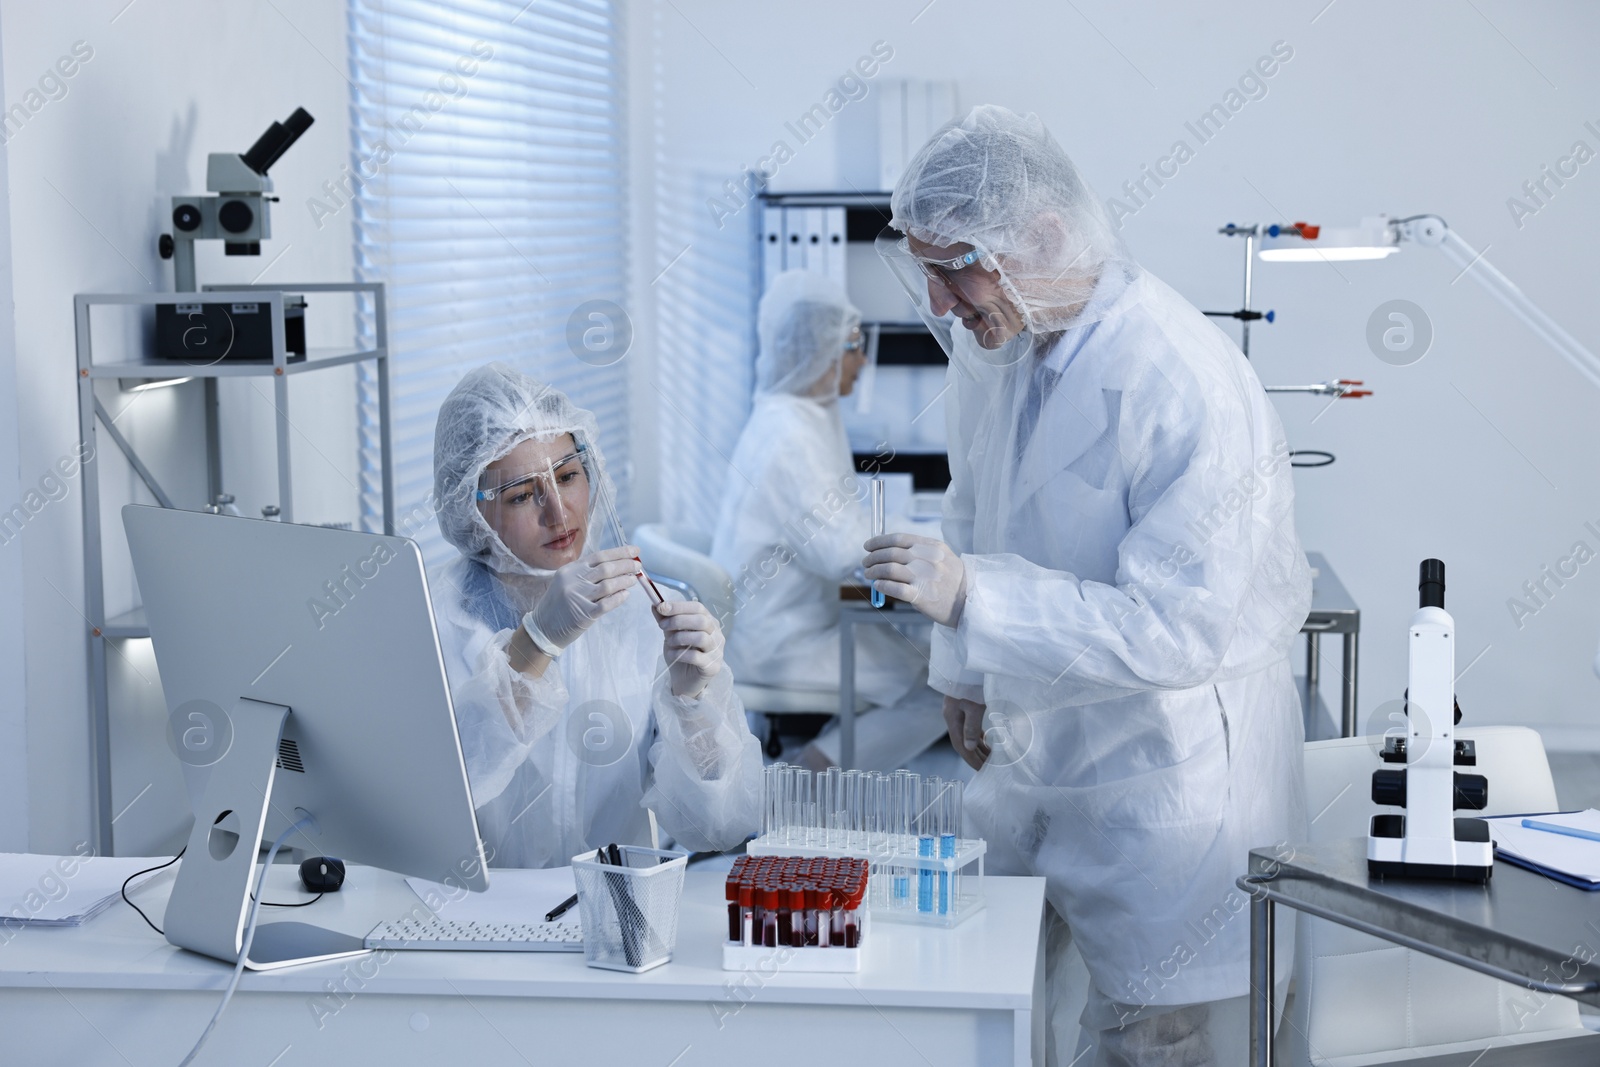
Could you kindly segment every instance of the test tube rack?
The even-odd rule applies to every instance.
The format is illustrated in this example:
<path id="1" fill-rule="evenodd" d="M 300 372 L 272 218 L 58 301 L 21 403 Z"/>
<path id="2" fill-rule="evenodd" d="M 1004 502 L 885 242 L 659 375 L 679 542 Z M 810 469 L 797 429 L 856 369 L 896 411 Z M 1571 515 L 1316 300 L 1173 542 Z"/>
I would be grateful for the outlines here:
<path id="1" fill-rule="evenodd" d="M 864 857 L 870 864 L 868 910 L 882 921 L 953 928 L 984 908 L 983 878 L 986 843 L 983 839 L 957 839 L 952 857 L 919 855 L 919 838 L 907 835 L 888 835 L 860 846 L 782 840 L 778 835 L 766 834 L 751 840 L 745 848 L 749 856 L 786 855 L 816 857 Z"/>
<path id="2" fill-rule="evenodd" d="M 859 917 L 859 937 L 855 947 L 797 947 L 780 945 L 773 947 L 724 942 L 722 948 L 722 969 L 730 971 L 756 971 L 767 977 L 779 972 L 800 973 L 858 973 L 861 969 L 862 954 L 870 937 L 870 911 L 864 906 Z"/>

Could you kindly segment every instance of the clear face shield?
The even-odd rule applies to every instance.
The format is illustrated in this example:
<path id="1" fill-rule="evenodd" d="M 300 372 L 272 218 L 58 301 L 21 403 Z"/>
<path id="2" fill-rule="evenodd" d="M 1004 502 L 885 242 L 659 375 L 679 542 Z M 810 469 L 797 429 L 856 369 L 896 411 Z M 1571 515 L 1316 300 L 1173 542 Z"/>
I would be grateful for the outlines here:
<path id="1" fill-rule="evenodd" d="M 958 330 L 971 334 L 972 345 L 961 345 L 963 355 L 997 368 L 1016 364 L 1032 350 L 1031 337 L 1019 313 L 1000 284 L 996 259 L 978 247 L 942 260 L 916 254 L 904 233 L 887 226 L 875 240 L 875 249 L 904 289 L 921 319 L 950 358 L 956 359 Z"/>
<path id="2" fill-rule="evenodd" d="M 589 526 L 591 492 L 594 481 L 588 469 L 587 450 L 580 444 L 575 451 L 555 455 L 533 438 L 507 453 L 515 462 L 498 461 L 481 475 L 475 501 L 486 522 L 513 554 L 532 567 L 554 570 L 582 554 Z"/>
<path id="3" fill-rule="evenodd" d="M 841 359 L 839 395 L 854 397 L 856 413 L 864 415 L 871 413 L 877 366 L 878 332 L 876 325 L 864 326 L 858 323 L 848 334 Z"/>

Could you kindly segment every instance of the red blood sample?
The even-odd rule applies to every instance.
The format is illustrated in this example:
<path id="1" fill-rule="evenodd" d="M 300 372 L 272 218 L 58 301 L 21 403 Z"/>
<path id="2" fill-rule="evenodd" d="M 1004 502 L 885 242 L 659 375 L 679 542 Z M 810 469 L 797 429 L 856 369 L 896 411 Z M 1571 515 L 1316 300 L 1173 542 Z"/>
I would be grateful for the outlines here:
<path id="1" fill-rule="evenodd" d="M 787 943 L 794 947 L 804 947 L 806 941 L 805 918 L 804 914 L 805 904 L 805 895 L 803 890 L 798 888 L 792 888 L 787 893 L 789 909 L 791 916 L 791 935 Z"/>
<path id="2" fill-rule="evenodd" d="M 775 948 L 779 942 L 779 930 L 778 891 L 774 888 L 769 887 L 762 893 L 762 943 L 764 947 Z"/>

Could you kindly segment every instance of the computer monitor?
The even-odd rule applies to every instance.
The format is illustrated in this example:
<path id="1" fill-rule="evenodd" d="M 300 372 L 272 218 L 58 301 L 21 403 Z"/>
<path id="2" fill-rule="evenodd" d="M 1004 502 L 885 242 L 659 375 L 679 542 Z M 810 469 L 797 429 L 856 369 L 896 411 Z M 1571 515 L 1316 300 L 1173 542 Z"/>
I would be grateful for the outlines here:
<path id="1" fill-rule="evenodd" d="M 316 823 L 287 840 L 291 847 L 482 891 L 488 877 L 419 549 L 405 538 L 129 504 L 122 513 L 166 701 L 172 713 L 195 819 L 166 914 L 165 935 L 173 944 L 231 962 L 238 961 L 259 849 L 309 813 Z M 300 922 L 259 923 L 246 966 L 266 969 L 363 952 L 362 940 Z"/>

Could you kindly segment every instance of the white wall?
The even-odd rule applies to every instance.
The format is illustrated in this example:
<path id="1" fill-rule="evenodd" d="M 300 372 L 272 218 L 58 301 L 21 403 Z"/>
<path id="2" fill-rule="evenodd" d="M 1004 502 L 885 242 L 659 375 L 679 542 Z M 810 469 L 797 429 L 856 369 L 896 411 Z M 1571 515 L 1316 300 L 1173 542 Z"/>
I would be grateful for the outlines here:
<path id="1" fill-rule="evenodd" d="M 0 501 L 33 484 L 78 442 L 72 301 L 75 291 L 170 291 L 171 267 L 156 256 L 156 236 L 170 226 L 168 196 L 204 192 L 206 153 L 245 150 L 268 125 L 304 105 L 317 122 L 271 171 L 279 193 L 271 239 L 260 258 L 224 258 L 219 247 L 201 250 L 200 282 L 348 281 L 351 271 L 349 218 L 340 216 L 317 230 L 304 202 L 337 173 L 349 155 L 344 4 L 313 0 L 218 4 L 192 0 L 50 4 L 5 0 L 0 6 L 6 108 L 17 104 L 80 40 L 93 54 L 65 84 L 65 96 L 44 101 L 6 144 L 18 354 L 13 397 L 9 369 L 0 355 L 0 420 L 14 399 L 21 462 L 9 462 L 0 430 Z M 34 850 L 65 852 L 90 832 L 90 785 L 80 496 L 75 482 L 64 502 L 49 505 L 30 521 L 19 541 L 0 550 L 0 596 L 20 551 L 26 637 L 28 841 Z M 311 522 L 353 518 L 353 381 L 335 372 L 300 379 L 292 396 L 299 519 Z M 203 461 L 198 457 L 199 385 L 143 394 L 118 424 L 142 447 L 170 493 L 192 507 L 204 502 Z M 224 390 L 225 483 L 249 514 L 277 497 L 270 476 L 270 390 Z M 115 508 L 124 500 L 149 500 L 102 434 L 110 610 L 136 602 Z M 350 309 L 314 299 L 308 316 L 314 344 L 348 332 Z M 16 737 L 9 671 L 0 664 L 0 721 L 10 750 Z M 118 810 L 140 793 L 137 781 L 118 785 Z M 100 395 L 116 411 L 131 398 L 113 388 Z M 100 340 L 126 340 L 130 333 L 110 328 Z M 0 354 L 10 331 L 0 318 Z M 8 821 L 0 835 L 8 843 L 16 828 Z"/>
<path id="2" fill-rule="evenodd" d="M 26 737 L 27 730 L 22 562 L 21 544 L 6 533 L 0 537 L 0 582 L 0 735 L 12 740 L 0 748 L 0 851 L 25 851 L 28 843 L 28 771 Z M 0 298 L 0 500 L 5 511 L 22 500 L 17 424 L 15 335 L 11 301 Z M 11 291 L 9 198 L 6 194 L 8 149 L 0 144 L 0 295 Z M 0 85 L 3 81 L 4 62 L 0 55 Z M 0 23 L 0 39 L 5 31 Z"/>
<path id="3" fill-rule="evenodd" d="M 1384 3 L 1372 0 L 1142 4 L 921 0 L 866 5 L 838 0 L 758 7 L 729 0 L 653 2 L 655 152 L 678 170 L 737 178 L 878 39 L 895 49 L 881 77 L 957 78 L 963 107 L 985 101 L 1038 112 L 1104 197 L 1191 135 L 1183 127 L 1221 98 L 1279 40 L 1294 52 L 1252 100 L 1126 223 L 1123 234 L 1141 263 L 1205 309 L 1238 307 L 1242 249 L 1215 229 L 1228 221 L 1353 222 L 1364 214 L 1438 212 L 1586 344 L 1600 346 L 1590 311 L 1600 216 L 1600 162 L 1588 164 L 1534 216 L 1515 225 L 1506 201 L 1580 139 L 1599 152 L 1600 78 L 1589 54 L 1600 35 L 1600 9 L 1580 3 Z M 1404 628 L 1414 607 L 1418 560 L 1434 555 L 1447 561 L 1461 667 L 1481 654 L 1459 685 L 1463 711 L 1473 723 L 1516 722 L 1541 726 L 1548 742 L 1600 748 L 1592 658 L 1600 631 L 1600 561 L 1587 565 L 1519 628 L 1506 602 L 1581 540 L 1600 553 L 1600 492 L 1594 461 L 1599 393 L 1546 347 L 1435 252 L 1413 248 L 1385 262 L 1316 267 L 1258 266 L 1257 305 L 1277 309 L 1282 320 L 1255 332 L 1254 362 L 1264 382 L 1289 385 L 1340 377 L 1365 379 L 1378 395 L 1358 401 L 1285 396 L 1277 402 L 1293 447 L 1335 451 L 1336 465 L 1296 475 L 1302 542 L 1325 553 L 1363 610 L 1362 720 L 1404 688 Z M 1430 354 L 1411 367 L 1390 367 L 1370 353 L 1363 335 L 1371 312 L 1394 297 L 1421 304 L 1437 332 Z M 780 189 L 826 189 L 859 172 L 859 161 L 835 153 L 835 127 L 798 150 L 773 183 Z M 1337 700 L 1338 641 L 1324 641 L 1325 695 Z M 701 211 L 720 179 L 681 199 L 681 212 Z"/>
<path id="4" fill-rule="evenodd" d="M 1581 4 L 1323 2 L 1131 5 L 951 0 L 759 6 L 721 0 L 635 0 L 629 11 L 636 349 L 629 359 L 640 409 L 638 517 L 651 518 L 657 458 L 643 444 L 655 424 L 653 280 L 675 252 L 656 246 L 771 146 L 877 40 L 895 49 L 881 77 L 957 78 L 963 105 L 989 101 L 1039 113 L 1105 196 L 1159 157 L 1279 39 L 1295 54 L 1252 101 L 1126 223 L 1124 235 L 1141 262 L 1203 307 L 1232 307 L 1238 298 L 1239 247 L 1213 230 L 1230 221 L 1348 221 L 1373 212 L 1439 212 L 1584 342 L 1600 346 L 1587 311 L 1600 209 L 1600 166 L 1587 166 L 1519 228 L 1506 201 L 1580 139 L 1600 151 L 1597 75 L 1585 49 L 1600 30 L 1600 11 Z M 1460 685 L 1471 721 L 1539 724 L 1550 742 L 1598 746 L 1590 665 L 1600 623 L 1600 563 L 1587 565 L 1519 628 L 1506 602 L 1580 540 L 1600 551 L 1600 502 L 1593 465 L 1596 393 L 1516 321 L 1436 255 L 1414 248 L 1384 263 L 1339 267 L 1260 266 L 1257 299 L 1282 317 L 1256 334 L 1256 368 L 1269 384 L 1363 377 L 1379 395 L 1362 401 L 1279 400 L 1292 444 L 1338 452 L 1336 466 L 1298 475 L 1302 540 L 1327 554 L 1364 610 L 1363 716 L 1397 695 L 1405 679 L 1400 633 L 1413 605 L 1416 561 L 1432 554 L 1448 561 L 1463 666 L 1484 650 Z M 199 264 L 202 281 L 334 280 L 350 277 L 348 218 L 316 228 L 303 204 L 347 159 L 344 5 L 323 0 L 221 5 L 185 0 L 48 5 L 0 0 L 4 106 L 16 105 L 78 40 L 94 54 L 4 145 L 9 239 L 0 213 L 0 260 L 9 245 L 14 331 L 0 308 L 0 505 L 10 506 L 78 441 L 70 295 L 79 291 L 170 289 L 170 274 L 153 250 L 173 192 L 201 192 L 207 151 L 244 149 L 269 122 L 303 104 L 319 121 L 272 172 L 282 195 L 265 257 L 229 260 L 206 248 Z M 0 553 L 0 810 L 0 847 L 16 847 L 25 818 L 31 848 L 64 851 L 88 833 L 90 797 L 79 497 L 75 485 Z M 302 519 L 339 519 L 346 496 L 350 386 L 332 382 L 296 399 Z M 126 420 L 177 493 L 196 496 L 197 389 L 147 394 Z M 238 389 L 227 400 L 229 484 L 249 513 L 274 498 L 262 464 L 268 408 Z M 1429 356 L 1412 367 L 1389 367 L 1368 352 L 1363 331 L 1372 310 L 1396 296 L 1424 306 L 1438 335 Z M 860 158 L 835 151 L 841 123 L 799 150 L 774 181 L 777 188 L 827 188 L 861 176 Z M 107 461 L 107 506 L 144 496 L 132 477 Z M 687 188 L 668 226 L 654 175 L 669 172 Z M 124 561 L 111 567 L 112 606 L 135 597 Z M 1328 695 L 1337 683 L 1337 642 L 1327 642 Z M 18 736 L 26 736 L 26 796 L 19 782 Z M 28 620 L 23 661 L 14 634 Z"/>

